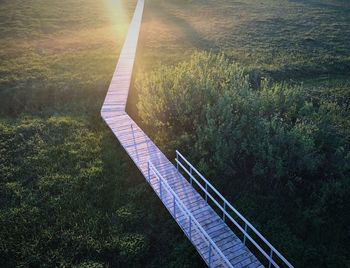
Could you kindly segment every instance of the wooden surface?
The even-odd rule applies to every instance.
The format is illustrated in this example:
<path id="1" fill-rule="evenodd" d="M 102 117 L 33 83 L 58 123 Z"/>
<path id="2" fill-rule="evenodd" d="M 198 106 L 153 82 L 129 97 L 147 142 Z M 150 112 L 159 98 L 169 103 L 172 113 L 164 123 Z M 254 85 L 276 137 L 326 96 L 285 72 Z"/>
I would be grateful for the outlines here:
<path id="1" fill-rule="evenodd" d="M 129 27 L 129 31 L 119 58 L 118 63 L 111 82 L 103 105 L 101 111 L 101 115 L 103 119 L 110 128 L 133 161 L 148 181 L 148 161 L 150 160 L 189 211 L 191 212 L 202 227 L 216 244 L 234 267 L 263 267 L 253 254 L 247 249 L 239 239 L 182 175 L 178 173 L 176 168 L 165 156 L 149 138 L 126 113 L 125 110 L 135 57 L 136 49 L 141 22 L 144 4 L 144 0 L 139 0 L 136 7 L 132 21 Z M 168 193 L 164 192 L 162 201 L 165 206 L 185 233 L 189 225 L 187 218 L 179 212 L 175 217 L 172 197 Z M 190 240 L 207 264 L 208 262 L 208 244 L 194 231 Z M 159 197 L 159 183 L 155 176 L 151 176 L 149 183 Z M 225 267 L 220 258 L 213 256 L 213 267 Z"/>

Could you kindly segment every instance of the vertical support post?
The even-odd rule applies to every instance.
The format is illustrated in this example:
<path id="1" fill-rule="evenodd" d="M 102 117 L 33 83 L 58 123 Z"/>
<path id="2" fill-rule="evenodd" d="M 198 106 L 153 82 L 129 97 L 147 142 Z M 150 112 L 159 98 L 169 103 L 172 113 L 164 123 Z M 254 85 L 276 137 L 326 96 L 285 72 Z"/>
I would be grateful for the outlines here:
<path id="1" fill-rule="evenodd" d="M 271 262 L 273 255 L 273 251 L 274 250 L 270 249 L 270 257 L 269 264 L 269 268 L 271 268 L 272 262 Z"/>
<path id="2" fill-rule="evenodd" d="M 192 187 L 192 166 L 190 166 L 190 175 L 191 173 L 190 178 L 190 183 Z"/>
<path id="3" fill-rule="evenodd" d="M 150 162 L 149 161 L 147 162 L 148 166 L 148 181 L 150 184 Z"/>
<path id="4" fill-rule="evenodd" d="M 189 216 L 189 236 L 190 242 L 192 240 L 191 237 L 192 224 L 192 220 L 190 214 Z"/>
<path id="5" fill-rule="evenodd" d="M 176 163 L 177 167 L 177 171 L 179 172 L 179 163 L 178 165 L 179 157 L 177 150 L 176 153 L 176 161 L 177 159 Z"/>
<path id="6" fill-rule="evenodd" d="M 137 158 L 137 162 L 139 162 L 139 157 L 137 149 L 135 136 L 134 133 L 133 125 L 131 123 L 131 128 L 133 137 L 135 150 Z"/>
<path id="7" fill-rule="evenodd" d="M 173 195 L 173 204 L 174 208 L 173 206 L 173 212 L 175 220 L 176 220 L 176 202 L 175 195 Z"/>
<path id="8" fill-rule="evenodd" d="M 244 246 L 246 242 L 247 225 L 245 222 L 245 226 L 244 229 L 245 231 L 243 241 Z"/>
<path id="9" fill-rule="evenodd" d="M 224 201 L 223 209 L 224 207 L 223 216 L 223 220 L 225 223 L 226 211 L 226 201 Z"/>
<path id="10" fill-rule="evenodd" d="M 151 153 L 150 150 L 149 144 L 150 140 L 151 139 L 147 139 L 146 143 L 147 145 L 147 149 L 149 153 Z"/>
<path id="11" fill-rule="evenodd" d="M 162 185 L 161 180 L 159 177 L 159 181 L 160 193 L 160 198 L 162 201 Z"/>
<path id="12" fill-rule="evenodd" d="M 208 193 L 208 189 L 207 191 L 208 187 L 207 188 L 208 185 L 206 181 L 205 188 L 205 199 L 207 203 L 208 201 L 207 202 Z"/>
<path id="13" fill-rule="evenodd" d="M 211 255 L 212 247 L 212 246 L 210 242 L 209 243 L 209 250 L 208 254 L 209 254 L 208 260 L 208 264 L 209 268 L 211 267 L 211 257 L 212 253 Z"/>

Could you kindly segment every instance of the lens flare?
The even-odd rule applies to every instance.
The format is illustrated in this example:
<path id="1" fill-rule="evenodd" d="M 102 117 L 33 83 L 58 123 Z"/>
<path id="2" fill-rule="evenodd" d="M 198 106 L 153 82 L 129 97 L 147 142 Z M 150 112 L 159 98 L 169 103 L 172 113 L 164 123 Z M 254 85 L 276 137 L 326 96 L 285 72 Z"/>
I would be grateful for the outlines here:
<path id="1" fill-rule="evenodd" d="M 110 16 L 109 16 L 111 20 L 111 29 L 113 33 L 117 38 L 119 37 L 123 37 L 126 33 L 130 21 L 128 9 L 125 4 L 124 1 L 120 0 L 105 0 L 106 5 Z"/>

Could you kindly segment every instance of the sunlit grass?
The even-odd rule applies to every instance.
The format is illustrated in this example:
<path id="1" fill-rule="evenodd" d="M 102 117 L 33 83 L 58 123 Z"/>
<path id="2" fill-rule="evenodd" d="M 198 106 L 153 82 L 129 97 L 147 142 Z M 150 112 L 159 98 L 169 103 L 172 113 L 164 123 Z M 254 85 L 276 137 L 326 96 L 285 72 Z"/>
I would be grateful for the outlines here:
<path id="1" fill-rule="evenodd" d="M 66 0 L 50 4 L 49 9 L 43 0 L 30 0 L 25 3 L 15 1 L 2 3 L 0 27 L 2 30 L 0 42 L 0 99 L 4 100 L 0 112 L 5 113 L 15 110 L 14 114 L 31 111 L 43 111 L 51 113 L 55 111 L 61 113 L 73 109 L 80 113 L 85 111 L 97 112 L 118 58 L 119 52 L 124 40 L 136 1 L 118 1 L 112 0 L 96 1 Z"/>
<path id="2" fill-rule="evenodd" d="M 329 73 L 349 73 L 350 63 L 350 33 L 349 29 L 350 5 L 348 1 L 328 0 L 311 1 L 303 0 L 288 1 L 280 0 L 270 0 L 259 2 L 254 0 L 236 1 L 221 0 L 215 1 L 206 1 L 202 0 L 194 1 L 181 0 L 177 1 L 163 0 L 152 0 L 147 3 L 144 15 L 143 28 L 141 33 L 142 49 L 139 60 L 143 70 L 155 69 L 160 64 L 173 64 L 188 58 L 194 49 L 218 51 L 223 51 L 232 58 L 252 70 L 262 71 L 270 74 L 277 78 L 291 78 Z"/>
<path id="3" fill-rule="evenodd" d="M 105 0 L 105 4 L 107 8 L 109 15 L 111 23 L 112 33 L 114 33 L 114 38 L 119 38 L 124 36 L 128 28 L 129 18 L 131 14 L 129 14 L 129 10 L 127 9 L 125 4 L 124 1 L 112 0 Z"/>

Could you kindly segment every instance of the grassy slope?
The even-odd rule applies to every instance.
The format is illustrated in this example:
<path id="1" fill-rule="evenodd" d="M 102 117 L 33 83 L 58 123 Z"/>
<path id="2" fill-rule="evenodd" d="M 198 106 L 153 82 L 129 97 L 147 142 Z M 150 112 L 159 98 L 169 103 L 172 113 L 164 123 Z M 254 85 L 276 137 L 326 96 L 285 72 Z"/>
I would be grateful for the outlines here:
<path id="1" fill-rule="evenodd" d="M 157 199 L 109 131 L 99 118 L 99 110 L 108 86 L 127 28 L 136 1 L 96 1 L 68 0 L 47 2 L 42 0 L 10 1 L 0 2 L 0 153 L 0 190 L 1 194 L 0 219 L 0 266 L 38 265 L 51 267 L 61 265 L 68 266 L 92 262 L 96 265 L 149 267 L 179 266 L 202 265 L 200 258 Z"/>
<path id="2" fill-rule="evenodd" d="M 143 50 L 141 54 L 140 65 L 146 69 L 155 67 L 157 63 L 174 63 L 187 57 L 193 49 L 201 49 L 222 50 L 235 59 L 251 69 L 262 70 L 276 75 L 277 78 L 299 75 L 329 73 L 342 73 L 349 71 L 350 61 L 350 48 L 348 44 L 350 40 L 350 4 L 345 1 L 330 0 L 332 1 L 272 0 L 258 2 L 253 0 L 241 1 L 220 0 L 216 1 L 198 1 L 182 0 L 178 1 L 152 0 L 147 3 L 141 39 Z"/>
<path id="3" fill-rule="evenodd" d="M 84 104 L 88 103 L 97 109 L 101 103 L 95 101 L 96 95 L 101 101 L 110 77 L 113 71 L 118 52 L 123 41 L 123 37 L 126 31 L 130 15 L 133 10 L 134 1 L 123 7 L 123 4 L 112 5 L 113 1 L 98 2 L 94 1 L 60 1 L 48 4 L 44 1 L 6 1 L 1 3 L 0 24 L 1 33 L 0 48 L 0 85 L 1 93 L 13 101 L 11 108 L 4 104 L 1 110 L 2 114 L 11 111 L 15 114 L 23 112 L 59 111 L 88 108 Z M 76 105 L 70 104 L 77 101 Z"/>

